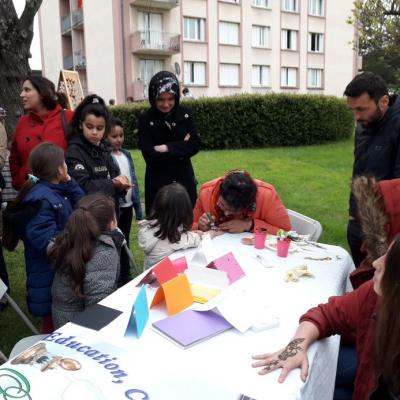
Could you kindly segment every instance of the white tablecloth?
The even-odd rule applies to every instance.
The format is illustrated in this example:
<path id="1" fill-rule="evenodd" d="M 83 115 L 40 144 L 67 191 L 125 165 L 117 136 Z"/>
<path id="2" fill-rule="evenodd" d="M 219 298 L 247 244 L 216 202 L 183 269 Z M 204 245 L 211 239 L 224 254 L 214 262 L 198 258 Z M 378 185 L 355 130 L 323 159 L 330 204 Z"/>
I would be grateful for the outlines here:
<path id="1" fill-rule="evenodd" d="M 131 309 L 138 291 L 135 285 L 138 279 L 128 284 L 100 303 L 122 311 L 122 315 L 98 332 L 70 323 L 60 329 L 58 338 L 71 336 L 93 349 L 110 345 L 109 354 L 117 354 L 115 362 L 128 374 L 121 383 L 112 382 L 104 369 L 95 374 L 95 361 L 86 356 L 79 360 L 87 367 L 73 373 L 81 380 L 85 379 L 98 388 L 104 387 L 102 398 L 144 400 L 144 396 L 130 393 L 128 389 L 133 387 L 145 391 L 152 400 L 186 399 L 195 400 L 213 399 L 220 400 L 237 400 L 241 394 L 257 399 L 283 399 L 331 400 L 335 378 L 339 338 L 335 337 L 316 342 L 309 350 L 310 367 L 308 381 L 304 384 L 300 379 L 298 370 L 292 371 L 282 385 L 277 382 L 279 371 L 260 377 L 255 369 L 251 367 L 251 355 L 275 351 L 285 346 L 291 338 L 298 324 L 299 317 L 310 308 L 322 302 L 326 302 L 329 296 L 343 294 L 349 286 L 348 273 L 355 267 L 347 252 L 340 247 L 324 245 L 326 250 L 309 247 L 310 251 L 293 252 L 286 258 L 279 258 L 270 249 L 258 250 L 240 243 L 240 239 L 250 234 L 225 235 L 213 239 L 219 255 L 232 251 L 256 290 L 260 292 L 273 314 L 279 316 L 280 323 L 278 327 L 258 332 L 250 330 L 243 334 L 233 329 L 185 350 L 167 340 L 150 328 L 151 322 L 166 317 L 165 307 L 159 306 L 150 310 L 150 320 L 141 338 L 125 338 L 124 334 Z M 45 388 L 40 389 L 39 381 L 57 375 L 53 370 L 35 376 L 30 382 L 32 399 L 51 398 Z M 297 283 L 284 281 L 285 271 L 305 263 L 315 278 L 302 278 Z M 15 365 L 11 367 L 29 377 L 34 368 L 27 365 Z M 63 355 L 73 358 L 81 355 L 75 348 L 63 346 Z M 60 350 L 55 343 L 55 336 L 46 342 L 50 352 L 58 354 Z M 259 252 L 272 268 L 265 268 L 253 256 Z M 332 260 L 324 261 L 305 260 L 307 256 L 314 257 L 329 256 Z M 185 254 L 189 260 L 195 249 L 173 254 L 172 259 Z M 61 397 L 67 400 L 71 398 L 67 396 Z"/>

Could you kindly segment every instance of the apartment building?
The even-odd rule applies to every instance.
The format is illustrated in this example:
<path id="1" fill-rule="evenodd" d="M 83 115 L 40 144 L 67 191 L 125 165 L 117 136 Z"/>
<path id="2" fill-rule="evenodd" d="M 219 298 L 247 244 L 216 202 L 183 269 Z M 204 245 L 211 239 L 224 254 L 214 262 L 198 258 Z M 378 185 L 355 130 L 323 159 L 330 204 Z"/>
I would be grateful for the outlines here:
<path id="1" fill-rule="evenodd" d="M 56 82 L 61 68 L 78 70 L 85 91 L 98 93 L 107 100 L 113 98 L 120 104 L 129 96 L 139 100 L 147 97 L 147 86 L 151 76 L 159 70 L 166 69 L 176 73 L 183 86 L 189 87 L 194 96 L 216 96 L 240 93 L 290 92 L 328 94 L 341 96 L 346 85 L 362 66 L 353 47 L 356 36 L 355 28 L 345 22 L 351 12 L 352 1 L 346 0 L 61 0 L 44 0 L 39 12 L 43 73 Z"/>

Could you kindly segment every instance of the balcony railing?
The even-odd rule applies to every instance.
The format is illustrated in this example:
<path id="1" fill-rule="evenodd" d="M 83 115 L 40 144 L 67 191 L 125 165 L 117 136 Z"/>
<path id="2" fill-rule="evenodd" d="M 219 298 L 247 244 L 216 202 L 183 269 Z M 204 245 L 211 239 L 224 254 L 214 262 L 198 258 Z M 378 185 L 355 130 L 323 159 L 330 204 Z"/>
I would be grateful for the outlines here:
<path id="1" fill-rule="evenodd" d="M 71 16 L 69 13 L 68 15 L 61 17 L 61 30 L 62 34 L 66 34 L 70 32 L 71 30 Z"/>
<path id="2" fill-rule="evenodd" d="M 87 68 L 86 67 L 86 59 L 85 50 L 81 49 L 81 50 L 74 52 L 74 66 L 76 70 L 83 69 Z"/>
<path id="3" fill-rule="evenodd" d="M 63 68 L 66 70 L 73 70 L 74 66 L 74 64 L 73 55 L 70 55 L 63 58 Z"/>
<path id="4" fill-rule="evenodd" d="M 148 31 L 138 31 L 134 32 L 131 36 L 131 50 L 133 53 L 150 54 L 170 55 L 180 52 L 180 35 L 178 34 L 164 32 L 158 31 L 146 30 Z"/>
<path id="5" fill-rule="evenodd" d="M 179 0 L 151 0 L 153 1 L 145 0 L 130 0 L 131 4 L 136 6 L 149 8 L 164 9 L 171 9 L 179 5 Z"/>
<path id="6" fill-rule="evenodd" d="M 81 8 L 80 8 L 73 11 L 72 16 L 72 26 L 75 28 L 81 27 L 83 24 L 83 12 Z"/>

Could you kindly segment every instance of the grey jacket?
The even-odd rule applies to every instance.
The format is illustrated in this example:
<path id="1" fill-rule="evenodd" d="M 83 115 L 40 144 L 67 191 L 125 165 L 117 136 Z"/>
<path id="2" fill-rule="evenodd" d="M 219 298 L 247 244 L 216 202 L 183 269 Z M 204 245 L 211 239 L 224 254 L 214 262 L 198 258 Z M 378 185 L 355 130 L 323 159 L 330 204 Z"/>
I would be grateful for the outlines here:
<path id="1" fill-rule="evenodd" d="M 100 301 L 110 294 L 117 288 L 117 284 L 120 268 L 118 251 L 112 238 L 108 235 L 102 234 L 99 238 L 92 257 L 86 265 L 86 272 L 83 284 L 83 291 L 85 298 L 78 298 L 73 291 L 70 283 L 69 276 L 59 270 L 55 275 L 52 287 L 52 315 L 55 330 L 73 319 L 75 315 L 82 311 L 87 307 Z"/>

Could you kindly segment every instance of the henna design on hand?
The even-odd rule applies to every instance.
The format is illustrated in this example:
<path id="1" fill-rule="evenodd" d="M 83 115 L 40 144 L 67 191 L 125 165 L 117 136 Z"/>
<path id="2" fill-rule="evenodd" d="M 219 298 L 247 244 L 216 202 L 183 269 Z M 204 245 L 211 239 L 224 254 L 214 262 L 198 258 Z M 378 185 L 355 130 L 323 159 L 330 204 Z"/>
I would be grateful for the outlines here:
<path id="1" fill-rule="evenodd" d="M 284 351 L 280 354 L 278 356 L 279 360 L 284 361 L 286 361 L 289 357 L 293 357 L 300 351 L 304 349 L 298 345 L 303 342 L 306 339 L 302 338 L 296 338 L 298 339 L 293 339 L 286 347 Z"/>

